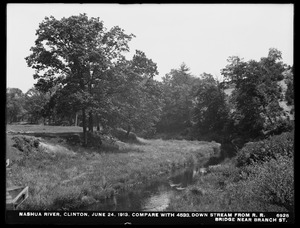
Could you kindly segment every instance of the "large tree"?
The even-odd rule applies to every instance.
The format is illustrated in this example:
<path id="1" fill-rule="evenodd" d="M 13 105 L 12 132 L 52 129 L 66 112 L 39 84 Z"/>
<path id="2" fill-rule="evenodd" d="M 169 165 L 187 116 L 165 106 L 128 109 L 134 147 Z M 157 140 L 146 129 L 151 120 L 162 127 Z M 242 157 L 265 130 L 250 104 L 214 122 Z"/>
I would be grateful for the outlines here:
<path id="1" fill-rule="evenodd" d="M 195 90 L 200 81 L 199 78 L 192 76 L 190 72 L 188 67 L 184 63 L 177 69 L 173 69 L 167 74 L 163 78 L 163 82 L 162 86 L 163 92 L 163 112 L 162 117 L 160 121 L 157 126 L 159 131 L 163 132 L 164 131 L 169 132 L 167 131 L 182 132 L 191 127 L 191 121 L 193 109 L 193 102 L 196 90 Z"/>
<path id="2" fill-rule="evenodd" d="M 98 85 L 104 83 L 111 70 L 120 62 L 124 60 L 123 52 L 129 51 L 128 43 L 134 35 L 133 34 L 127 35 L 124 30 L 116 26 L 108 30 L 104 26 L 102 21 L 98 18 L 88 18 L 86 14 L 81 14 L 78 16 L 73 16 L 59 20 L 55 19 L 53 16 L 47 17 L 39 26 L 36 32 L 37 38 L 35 42 L 35 46 L 31 48 L 32 52 L 26 59 L 28 65 L 36 70 L 34 78 L 38 80 L 38 89 L 47 91 L 50 88 L 56 86 L 59 91 L 63 91 L 64 96 L 70 98 L 69 102 L 74 104 L 78 111 L 81 110 L 82 114 L 82 121 L 84 140 L 84 145 L 87 145 L 87 116 L 88 114 L 90 130 L 92 131 L 93 116 L 101 104 L 106 102 L 98 103 L 99 92 L 98 88 L 104 88 Z M 103 92 L 101 98 L 105 99 Z"/>
<path id="3" fill-rule="evenodd" d="M 292 69 L 293 68 L 289 69 L 285 72 L 285 82 L 287 86 L 287 88 L 285 94 L 285 99 L 288 105 L 293 105 L 294 103 L 294 86 L 293 73 Z"/>
<path id="4" fill-rule="evenodd" d="M 224 78 L 227 83 L 234 84 L 235 88 L 231 100 L 234 104 L 234 108 L 233 117 L 237 123 L 236 128 L 238 129 L 241 136 L 247 139 L 254 139 L 264 135 L 267 132 L 275 130 L 282 121 L 283 115 L 283 111 L 279 104 L 279 100 L 281 97 L 280 87 L 277 82 L 283 79 L 283 73 L 285 69 L 285 65 L 280 61 L 281 57 L 281 52 L 273 48 L 272 47 L 269 51 L 268 57 L 261 58 L 260 61 L 251 60 L 246 62 L 236 56 L 228 58 L 229 64 L 221 71 Z"/>
<path id="5" fill-rule="evenodd" d="M 122 73 L 125 77 L 124 82 L 121 87 L 121 91 L 116 95 L 114 100 L 115 104 L 119 109 L 119 116 L 121 124 L 120 125 L 127 130 L 127 137 L 132 129 L 140 132 L 149 133 L 153 128 L 154 124 L 158 121 L 160 113 L 161 97 L 161 93 L 160 88 L 157 83 L 153 78 L 158 73 L 156 64 L 152 60 L 147 58 L 144 52 L 137 50 L 131 61 L 128 61 L 125 67 L 123 67 Z"/>
<path id="6" fill-rule="evenodd" d="M 25 96 L 21 90 L 17 88 L 7 88 L 6 95 L 6 120 L 8 123 L 17 122 L 21 120 L 23 120 L 22 119 L 26 113 L 25 104 L 24 106 Z"/>
<path id="7" fill-rule="evenodd" d="M 44 118 L 44 124 L 47 116 L 45 110 L 46 105 L 48 102 L 50 98 L 49 94 L 48 93 L 44 93 L 38 90 L 33 87 L 34 88 L 29 89 L 25 94 L 25 107 L 27 111 L 27 117 L 31 124 L 32 123 L 38 123 L 38 121 L 42 118 Z"/>
<path id="8" fill-rule="evenodd" d="M 211 74 L 204 73 L 200 75 L 201 81 L 197 88 L 197 91 L 195 99 L 195 105 L 193 118 L 194 124 L 194 128 L 193 126 L 195 136 L 199 139 L 204 139 L 221 141 L 225 138 L 227 129 L 226 130 L 229 120 L 229 107 L 226 102 L 226 96 L 219 82 L 213 78 Z"/>

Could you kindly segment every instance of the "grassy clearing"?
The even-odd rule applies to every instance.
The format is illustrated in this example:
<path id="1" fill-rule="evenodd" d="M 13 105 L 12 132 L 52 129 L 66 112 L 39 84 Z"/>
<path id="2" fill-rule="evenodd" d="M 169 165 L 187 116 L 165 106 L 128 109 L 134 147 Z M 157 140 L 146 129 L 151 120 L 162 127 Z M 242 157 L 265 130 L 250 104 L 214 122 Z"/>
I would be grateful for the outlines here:
<path id="1" fill-rule="evenodd" d="M 59 126 L 39 125 L 28 125 L 24 124 L 24 125 L 17 124 L 15 125 L 7 125 L 6 127 L 6 131 L 12 133 L 27 133 L 25 132 L 32 133 L 75 133 L 75 132 L 78 133 L 82 132 L 82 127 L 74 126 Z"/>
<path id="2" fill-rule="evenodd" d="M 67 210 L 79 208 L 115 194 L 126 189 L 133 188 L 150 180 L 161 175 L 164 175 L 174 169 L 187 165 L 188 163 L 195 162 L 200 159 L 204 160 L 209 157 L 214 153 L 213 146 L 216 144 L 210 143 L 172 140 L 168 141 L 160 140 L 144 140 L 138 139 L 142 142 L 137 144 L 118 142 L 118 148 L 114 147 L 110 148 L 107 146 L 99 149 L 85 148 L 78 145 L 70 145 L 58 138 L 47 139 L 43 138 L 39 138 L 38 147 L 28 152 L 18 150 L 14 147 L 15 141 L 14 137 L 30 142 L 38 139 L 33 137 L 18 135 L 12 136 L 8 135 L 7 140 L 8 149 L 11 156 L 11 161 L 10 170 L 7 174 L 7 185 L 16 185 L 29 186 L 29 197 L 20 207 L 20 209 L 33 210 Z"/>

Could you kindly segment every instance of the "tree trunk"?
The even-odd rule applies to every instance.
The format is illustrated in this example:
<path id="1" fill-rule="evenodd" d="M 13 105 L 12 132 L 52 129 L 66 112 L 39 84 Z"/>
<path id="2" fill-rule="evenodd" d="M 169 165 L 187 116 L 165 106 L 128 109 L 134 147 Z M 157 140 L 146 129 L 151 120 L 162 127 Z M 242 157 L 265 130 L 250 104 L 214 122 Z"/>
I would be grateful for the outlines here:
<path id="1" fill-rule="evenodd" d="M 87 137 L 86 122 L 86 117 L 85 108 L 83 108 L 82 111 L 82 119 L 83 135 L 83 146 L 87 146 Z"/>
<path id="2" fill-rule="evenodd" d="M 127 138 L 128 140 L 129 136 L 131 130 L 131 126 L 129 124 L 127 128 L 126 138 Z"/>
<path id="3" fill-rule="evenodd" d="M 97 131 L 100 131 L 100 128 L 99 117 L 97 113 L 96 117 L 96 121 Z"/>
<path id="4" fill-rule="evenodd" d="M 88 86 L 88 91 L 90 95 L 91 97 L 93 93 L 92 90 L 92 82 L 93 74 L 91 72 L 91 67 L 89 63 L 88 64 L 88 69 L 89 77 L 88 81 L 89 79 Z M 89 112 L 88 122 L 89 132 L 91 132 L 92 134 L 93 130 L 93 112 L 91 109 Z"/>
<path id="5" fill-rule="evenodd" d="M 75 126 L 79 125 L 78 124 L 78 113 L 76 111 L 75 122 Z"/>
<path id="6" fill-rule="evenodd" d="M 89 132 L 91 132 L 92 134 L 93 130 L 93 114 L 91 109 L 89 112 Z"/>
<path id="7" fill-rule="evenodd" d="M 267 117 L 271 124 L 271 125 L 275 125 L 274 124 L 271 117 L 267 114 Z"/>

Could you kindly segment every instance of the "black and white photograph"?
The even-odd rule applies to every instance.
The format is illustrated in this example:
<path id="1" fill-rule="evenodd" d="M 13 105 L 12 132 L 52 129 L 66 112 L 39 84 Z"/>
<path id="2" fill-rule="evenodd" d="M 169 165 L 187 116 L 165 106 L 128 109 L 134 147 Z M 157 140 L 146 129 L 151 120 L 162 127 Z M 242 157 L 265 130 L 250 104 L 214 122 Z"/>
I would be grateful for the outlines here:
<path id="1" fill-rule="evenodd" d="M 6 196 L 5 215 L 7 224 L 77 224 L 81 225 L 98 224 L 186 224 L 283 224 L 294 223 L 295 216 L 294 149 L 294 3 L 247 4 L 243 3 L 228 4 L 180 3 L 167 4 L 75 3 L 7 3 L 6 8 L 6 127 L 5 176 Z"/>

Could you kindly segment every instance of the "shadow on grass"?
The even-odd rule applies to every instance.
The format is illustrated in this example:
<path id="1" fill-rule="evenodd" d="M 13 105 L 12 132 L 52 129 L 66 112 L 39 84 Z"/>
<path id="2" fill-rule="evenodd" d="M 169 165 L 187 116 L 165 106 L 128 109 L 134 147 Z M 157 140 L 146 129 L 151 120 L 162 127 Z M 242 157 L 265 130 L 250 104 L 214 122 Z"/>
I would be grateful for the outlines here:
<path id="1" fill-rule="evenodd" d="M 210 157 L 206 163 L 205 162 L 204 167 L 206 167 L 219 164 L 220 163 L 226 158 L 222 156 L 218 157 L 214 156 L 212 157 Z"/>
<path id="2" fill-rule="evenodd" d="M 26 132 L 20 134 L 25 135 L 31 136 L 45 138 L 59 138 L 66 139 L 70 141 L 73 141 L 74 144 L 77 143 L 79 144 L 81 141 L 83 137 L 83 133 L 81 132 L 60 132 L 56 133 L 44 132 Z M 123 138 L 121 139 L 122 140 L 118 139 L 122 142 L 130 144 L 144 145 L 148 143 L 146 143 L 142 141 L 137 138 L 131 138 L 127 139 Z"/>
<path id="3" fill-rule="evenodd" d="M 128 147 L 130 148 L 123 148 L 116 150 L 118 151 L 113 151 L 111 152 L 120 153 L 127 153 L 132 152 L 145 153 L 145 151 L 140 149 L 141 148 L 132 148 Z"/>
<path id="4" fill-rule="evenodd" d="M 80 153 L 111 153 L 125 153 L 134 152 L 143 153 L 144 151 L 139 148 L 138 149 L 138 145 L 143 145 L 147 144 L 137 139 L 130 139 L 123 142 L 117 142 L 113 140 L 106 140 L 102 138 L 97 140 L 97 138 L 92 141 L 90 145 L 86 146 L 82 146 L 82 139 L 83 133 L 73 132 L 64 132 L 56 133 L 42 132 L 44 133 L 38 132 L 29 132 L 27 133 L 22 133 L 21 135 L 36 137 L 42 138 L 52 144 L 56 144 L 66 146 L 70 150 Z"/>
<path id="5" fill-rule="evenodd" d="M 107 142 L 103 141 L 101 145 L 95 146 L 82 146 L 80 143 L 76 144 L 71 144 L 67 142 L 66 141 L 67 146 L 69 149 L 79 153 L 129 153 L 131 152 L 144 153 L 145 151 L 138 147 L 139 146 L 135 143 L 111 142 Z"/>
<path id="6" fill-rule="evenodd" d="M 121 140 L 121 142 L 126 143 L 133 145 L 145 145 L 148 143 L 138 140 L 140 139 L 133 139 L 135 140 L 129 139 L 127 140 Z"/>
<path id="7" fill-rule="evenodd" d="M 58 137 L 65 138 L 71 136 L 78 135 L 76 136 L 81 136 L 82 134 L 83 133 L 73 132 L 59 132 L 55 133 L 45 132 L 24 132 L 26 133 L 21 133 L 22 135 L 26 135 L 31 136 L 45 138 L 54 138 Z"/>

